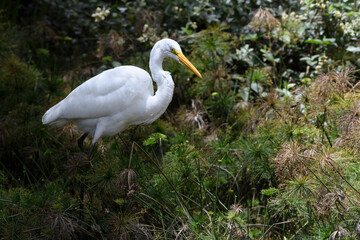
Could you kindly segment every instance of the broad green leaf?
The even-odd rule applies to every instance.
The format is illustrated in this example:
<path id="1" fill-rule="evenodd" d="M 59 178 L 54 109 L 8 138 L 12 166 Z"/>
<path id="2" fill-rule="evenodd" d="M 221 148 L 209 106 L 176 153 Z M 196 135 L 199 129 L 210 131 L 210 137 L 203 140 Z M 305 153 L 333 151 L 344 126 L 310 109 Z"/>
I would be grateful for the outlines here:
<path id="1" fill-rule="evenodd" d="M 308 39 L 304 41 L 306 42 L 305 43 L 319 44 L 323 44 L 323 41 L 319 39 Z"/>
<path id="2" fill-rule="evenodd" d="M 166 141 L 167 140 L 167 136 L 161 133 L 155 133 L 153 134 L 147 139 L 142 143 L 146 146 L 147 146 L 156 144 L 160 138 L 162 141 Z"/>

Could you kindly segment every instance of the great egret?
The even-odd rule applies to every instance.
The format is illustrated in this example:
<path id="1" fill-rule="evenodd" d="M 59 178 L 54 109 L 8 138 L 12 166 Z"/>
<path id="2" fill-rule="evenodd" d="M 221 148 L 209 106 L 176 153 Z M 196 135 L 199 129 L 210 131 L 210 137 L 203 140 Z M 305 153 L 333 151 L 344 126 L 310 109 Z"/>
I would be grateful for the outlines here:
<path id="1" fill-rule="evenodd" d="M 164 113 L 172 99 L 174 88 L 174 83 L 170 73 L 163 70 L 162 65 L 164 57 L 170 57 L 185 65 L 200 78 L 203 78 L 198 71 L 183 54 L 179 45 L 176 41 L 169 39 L 162 39 L 155 44 L 151 50 L 149 65 L 153 79 L 157 85 L 157 90 L 155 94 L 151 77 L 145 70 L 134 66 L 122 66 L 107 70 L 98 75 L 91 78 L 73 90 L 67 97 L 51 108 L 43 115 L 42 120 L 43 124 L 53 124 L 57 126 L 62 126 L 69 123 L 77 125 L 84 133 L 78 141 L 78 145 L 82 149 L 84 139 L 90 134 L 93 138 L 89 154 L 91 156 L 94 147 L 97 141 L 100 137 L 114 135 L 122 131 L 129 126 L 153 122 L 157 119 Z"/>

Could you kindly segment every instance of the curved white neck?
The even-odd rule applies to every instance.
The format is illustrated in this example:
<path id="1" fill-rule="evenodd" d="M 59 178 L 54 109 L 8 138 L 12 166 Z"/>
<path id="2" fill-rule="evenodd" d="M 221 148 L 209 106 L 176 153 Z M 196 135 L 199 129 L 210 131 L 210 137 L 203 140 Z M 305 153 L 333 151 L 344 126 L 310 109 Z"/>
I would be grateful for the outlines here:
<path id="1" fill-rule="evenodd" d="M 163 61 L 166 56 L 160 49 L 155 46 L 151 52 L 149 65 L 151 73 L 153 79 L 157 85 L 157 90 L 154 96 L 150 97 L 147 107 L 151 112 L 154 118 L 153 120 L 157 119 L 160 115 L 164 113 L 170 103 L 171 102 L 174 90 L 174 83 L 171 76 L 169 72 L 163 70 L 162 65 Z"/>
<path id="2" fill-rule="evenodd" d="M 162 64 L 165 57 L 165 55 L 161 52 L 160 48 L 159 50 L 155 45 L 150 54 L 150 57 L 149 66 L 153 80 L 158 84 L 159 76 L 156 76 L 162 73 L 160 72 L 164 72 L 164 71 L 162 67 Z"/>

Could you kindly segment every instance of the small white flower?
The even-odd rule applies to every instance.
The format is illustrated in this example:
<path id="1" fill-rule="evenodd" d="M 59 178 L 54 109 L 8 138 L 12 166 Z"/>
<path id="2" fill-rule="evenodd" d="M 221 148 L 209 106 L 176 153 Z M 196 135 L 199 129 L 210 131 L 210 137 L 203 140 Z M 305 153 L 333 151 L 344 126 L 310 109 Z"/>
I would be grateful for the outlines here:
<path id="1" fill-rule="evenodd" d="M 286 20 L 288 18 L 288 14 L 285 12 L 283 12 L 282 15 L 282 20 Z"/>
<path id="2" fill-rule="evenodd" d="M 199 16 L 200 15 L 200 11 L 201 11 L 200 7 L 196 6 L 194 6 L 193 9 L 194 13 L 192 14 L 195 16 Z"/>
<path id="3" fill-rule="evenodd" d="M 342 15 L 340 11 L 336 11 L 334 14 L 335 17 L 337 18 L 341 18 Z"/>
<path id="4" fill-rule="evenodd" d="M 190 27 L 195 30 L 196 28 L 197 30 L 197 23 L 195 22 L 190 22 Z"/>
<path id="5" fill-rule="evenodd" d="M 108 9 L 102 9 L 99 7 L 97 7 L 96 10 L 97 11 L 90 16 L 94 18 L 95 18 L 95 22 L 99 22 L 104 20 L 106 16 L 107 17 L 110 14 L 110 10 Z"/>

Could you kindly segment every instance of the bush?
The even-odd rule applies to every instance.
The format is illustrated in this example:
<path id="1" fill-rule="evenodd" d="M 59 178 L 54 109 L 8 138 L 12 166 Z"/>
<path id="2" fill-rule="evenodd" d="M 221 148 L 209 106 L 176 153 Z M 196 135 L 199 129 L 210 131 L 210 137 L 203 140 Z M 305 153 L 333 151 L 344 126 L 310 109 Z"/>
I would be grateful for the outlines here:
<path id="1" fill-rule="evenodd" d="M 359 203 L 360 191 L 358 151 L 359 147 L 358 53 L 359 21 L 357 1 L 334 1 L 312 0 L 272 2 L 247 0 L 229 1 L 118 1 L 114 3 L 94 0 L 89 2 L 39 0 L 25 4 L 18 1 L 1 4 L 0 43 L 0 163 L 0 207 L 2 239 L 99 239 L 276 239 L 280 238 L 353 239 L 359 236 Z M 175 61 L 164 61 L 164 68 L 172 73 L 176 87 L 172 102 L 162 118 L 150 125 L 131 128 L 114 137 L 101 139 L 92 159 L 78 149 L 77 140 L 82 134 L 73 124 L 59 129 L 42 126 L 41 117 L 46 110 L 66 96 L 71 90 L 92 76 L 107 69 L 127 64 L 136 65 L 148 70 L 149 53 L 153 44 L 162 37 L 171 37 L 179 42 L 185 54 L 203 75 L 201 80 Z M 84 143 L 86 149 L 90 143 L 87 138 Z"/>

